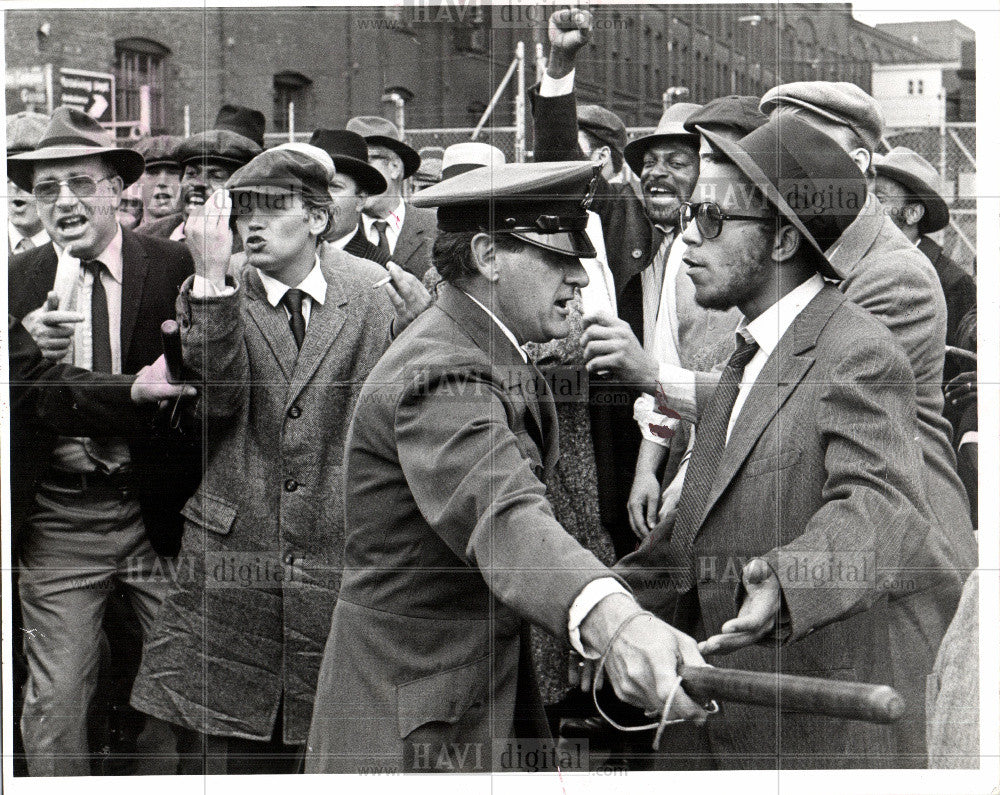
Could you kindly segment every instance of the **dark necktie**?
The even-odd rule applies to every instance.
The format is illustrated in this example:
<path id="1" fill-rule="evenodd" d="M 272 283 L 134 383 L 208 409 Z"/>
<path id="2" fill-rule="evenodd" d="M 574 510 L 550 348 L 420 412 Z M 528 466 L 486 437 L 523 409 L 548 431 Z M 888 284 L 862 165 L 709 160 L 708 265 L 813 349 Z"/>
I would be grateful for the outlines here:
<path id="1" fill-rule="evenodd" d="M 737 346 L 722 374 L 720 381 L 696 428 L 696 439 L 678 506 L 676 519 L 668 550 L 668 563 L 677 590 L 683 594 L 696 585 L 693 552 L 693 542 L 725 448 L 727 430 L 745 367 L 760 348 L 755 341 L 747 342 L 742 335 L 737 335 Z"/>
<path id="2" fill-rule="evenodd" d="M 303 291 L 296 289 L 288 289 L 282 300 L 290 313 L 289 324 L 295 340 L 297 347 L 301 348 L 305 333 L 305 320 L 302 311 L 302 304 L 304 295 Z"/>
<path id="3" fill-rule="evenodd" d="M 386 232 L 388 222 L 384 220 L 375 220 L 372 225 L 376 231 L 378 236 L 377 246 L 383 261 L 387 262 L 391 257 L 391 252 Z"/>
<path id="4" fill-rule="evenodd" d="M 93 284 L 91 294 L 90 312 L 92 339 L 92 371 L 108 373 L 112 372 L 112 362 L 107 298 L 104 286 L 101 279 L 101 273 L 105 267 L 100 261 L 92 260 L 82 262 L 83 267 L 93 275 Z"/>

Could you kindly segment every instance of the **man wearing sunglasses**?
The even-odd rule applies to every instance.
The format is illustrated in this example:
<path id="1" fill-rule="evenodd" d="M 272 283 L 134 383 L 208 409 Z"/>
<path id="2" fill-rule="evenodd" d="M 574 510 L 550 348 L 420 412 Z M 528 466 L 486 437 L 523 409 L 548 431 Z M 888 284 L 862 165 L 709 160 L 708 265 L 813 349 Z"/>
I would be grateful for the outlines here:
<path id="1" fill-rule="evenodd" d="M 801 672 L 833 680 L 847 670 L 851 679 L 892 685 L 903 694 L 908 710 L 892 729 L 728 705 L 720 720 L 706 724 L 701 738 L 715 765 L 722 768 L 911 767 L 925 765 L 923 691 L 938 646 L 957 604 L 967 559 L 953 547 L 930 511 L 915 430 L 915 384 L 906 357 L 884 326 L 824 281 L 836 275 L 825 253 L 865 206 L 866 182 L 850 157 L 827 136 L 798 119 L 775 119 L 736 143 L 701 129 L 722 157 L 704 165 L 694 194 L 717 198 L 683 206 L 685 259 L 699 305 L 717 310 L 737 306 L 744 317 L 736 334 L 736 347 L 702 413 L 675 520 L 655 530 L 618 568 L 635 586 L 640 602 L 700 640 L 699 649 L 719 664 L 746 670 Z M 829 183 L 837 186 L 835 201 L 824 191 Z"/>
<path id="2" fill-rule="evenodd" d="M 200 456 L 197 441 L 173 439 L 152 425 L 125 438 L 98 439 L 49 435 L 23 452 L 37 464 L 33 503 L 20 551 L 20 593 L 25 626 L 35 630 L 24 638 L 29 674 L 21 723 L 30 775 L 88 775 L 87 707 L 95 688 L 101 623 L 107 599 L 119 584 L 124 587 L 146 632 L 150 627 L 168 586 L 162 554 L 175 554 L 181 528 L 179 510 L 198 481 Z M 194 270 L 189 252 L 180 244 L 138 235 L 120 227 L 116 215 L 124 188 L 139 179 L 145 165 L 140 153 L 115 146 L 114 138 L 83 112 L 63 106 L 55 111 L 36 149 L 7 158 L 8 175 L 15 184 L 33 194 L 51 243 L 11 258 L 9 269 L 9 312 L 21 320 L 45 357 L 96 372 L 134 374 L 161 355 L 160 322 L 175 316 L 174 301 L 181 282 Z M 14 427 L 15 437 L 28 430 Z"/>

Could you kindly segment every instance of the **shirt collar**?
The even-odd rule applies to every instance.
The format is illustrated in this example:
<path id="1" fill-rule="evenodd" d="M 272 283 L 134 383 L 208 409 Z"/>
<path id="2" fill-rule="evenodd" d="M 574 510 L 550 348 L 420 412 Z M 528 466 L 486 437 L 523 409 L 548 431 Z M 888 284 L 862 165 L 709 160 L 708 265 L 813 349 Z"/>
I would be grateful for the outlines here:
<path id="1" fill-rule="evenodd" d="M 387 215 L 380 219 L 364 214 L 362 216 L 366 232 L 366 234 L 371 230 L 373 225 L 376 220 L 384 220 L 388 223 L 388 227 L 398 234 L 400 231 L 405 220 L 405 215 L 406 209 L 404 200 L 400 199 L 399 204 Z"/>
<path id="2" fill-rule="evenodd" d="M 92 259 L 101 262 L 117 283 L 121 283 L 123 278 L 122 239 L 122 228 L 118 225 L 114 236 L 104 250 L 98 255 Z M 82 262 L 79 258 L 69 254 L 68 249 L 62 248 L 52 240 L 58 259 Z"/>
<path id="3" fill-rule="evenodd" d="M 47 232 L 44 227 L 32 236 L 28 237 L 21 233 L 12 223 L 8 222 L 8 233 L 10 244 L 12 251 L 22 239 L 28 239 L 37 247 L 42 246 L 50 240 Z"/>
<path id="4" fill-rule="evenodd" d="M 528 356 L 514 335 L 510 330 L 491 310 L 469 293 L 462 291 L 476 304 L 488 314 L 516 349 L 525 363 L 528 363 Z"/>
<path id="5" fill-rule="evenodd" d="M 345 247 L 355 235 L 358 230 L 358 226 L 357 226 L 341 238 L 330 242 L 330 245 L 340 250 L 344 250 Z"/>
<path id="6" fill-rule="evenodd" d="M 788 328 L 801 312 L 823 288 L 825 283 L 822 277 L 816 273 L 788 293 L 751 322 L 740 325 L 758 345 L 765 356 L 769 357 Z"/>
<path id="7" fill-rule="evenodd" d="M 314 266 L 307 276 L 295 287 L 310 297 L 315 303 L 322 305 L 325 300 L 328 285 L 321 269 L 319 254 L 317 253 Z M 287 291 L 292 288 L 257 269 L 269 303 L 274 307 L 278 307 Z"/>

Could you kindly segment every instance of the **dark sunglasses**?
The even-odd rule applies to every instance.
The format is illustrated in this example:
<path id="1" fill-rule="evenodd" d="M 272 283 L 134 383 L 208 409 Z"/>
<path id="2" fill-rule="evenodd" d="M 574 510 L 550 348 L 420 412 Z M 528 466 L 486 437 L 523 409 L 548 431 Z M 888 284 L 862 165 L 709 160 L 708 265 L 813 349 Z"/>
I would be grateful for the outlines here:
<path id="1" fill-rule="evenodd" d="M 115 177 L 105 177 L 97 179 L 87 175 L 77 175 L 64 180 L 56 180 L 52 179 L 44 180 L 34 184 L 32 192 L 38 201 L 47 204 L 52 204 L 58 199 L 63 185 L 67 186 L 74 195 L 79 198 L 86 198 L 94 195 L 100 182 L 109 181 Z"/>
<path id="2" fill-rule="evenodd" d="M 695 222 L 701 236 L 706 240 L 717 238 L 721 234 L 724 220 L 743 220 L 763 222 L 769 222 L 774 220 L 774 216 L 729 214 L 723 213 L 719 205 L 713 202 L 704 202 L 698 203 L 684 202 L 680 208 L 680 214 L 681 230 L 686 229 L 691 222 Z"/>

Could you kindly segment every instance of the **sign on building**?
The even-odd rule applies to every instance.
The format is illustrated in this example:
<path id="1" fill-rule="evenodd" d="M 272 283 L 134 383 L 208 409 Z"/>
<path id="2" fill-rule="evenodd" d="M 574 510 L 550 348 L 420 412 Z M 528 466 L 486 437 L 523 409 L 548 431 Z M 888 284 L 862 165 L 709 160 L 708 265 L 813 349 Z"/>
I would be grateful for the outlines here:
<path id="1" fill-rule="evenodd" d="M 6 70 L 6 113 L 11 114 L 23 111 L 46 113 L 50 110 L 51 67 L 47 66 L 14 67 L 8 66 Z"/>
<path id="2" fill-rule="evenodd" d="M 87 71 L 67 68 L 59 68 L 58 85 L 61 104 L 77 108 L 103 124 L 111 124 L 115 123 L 115 78 L 113 74 Z"/>

